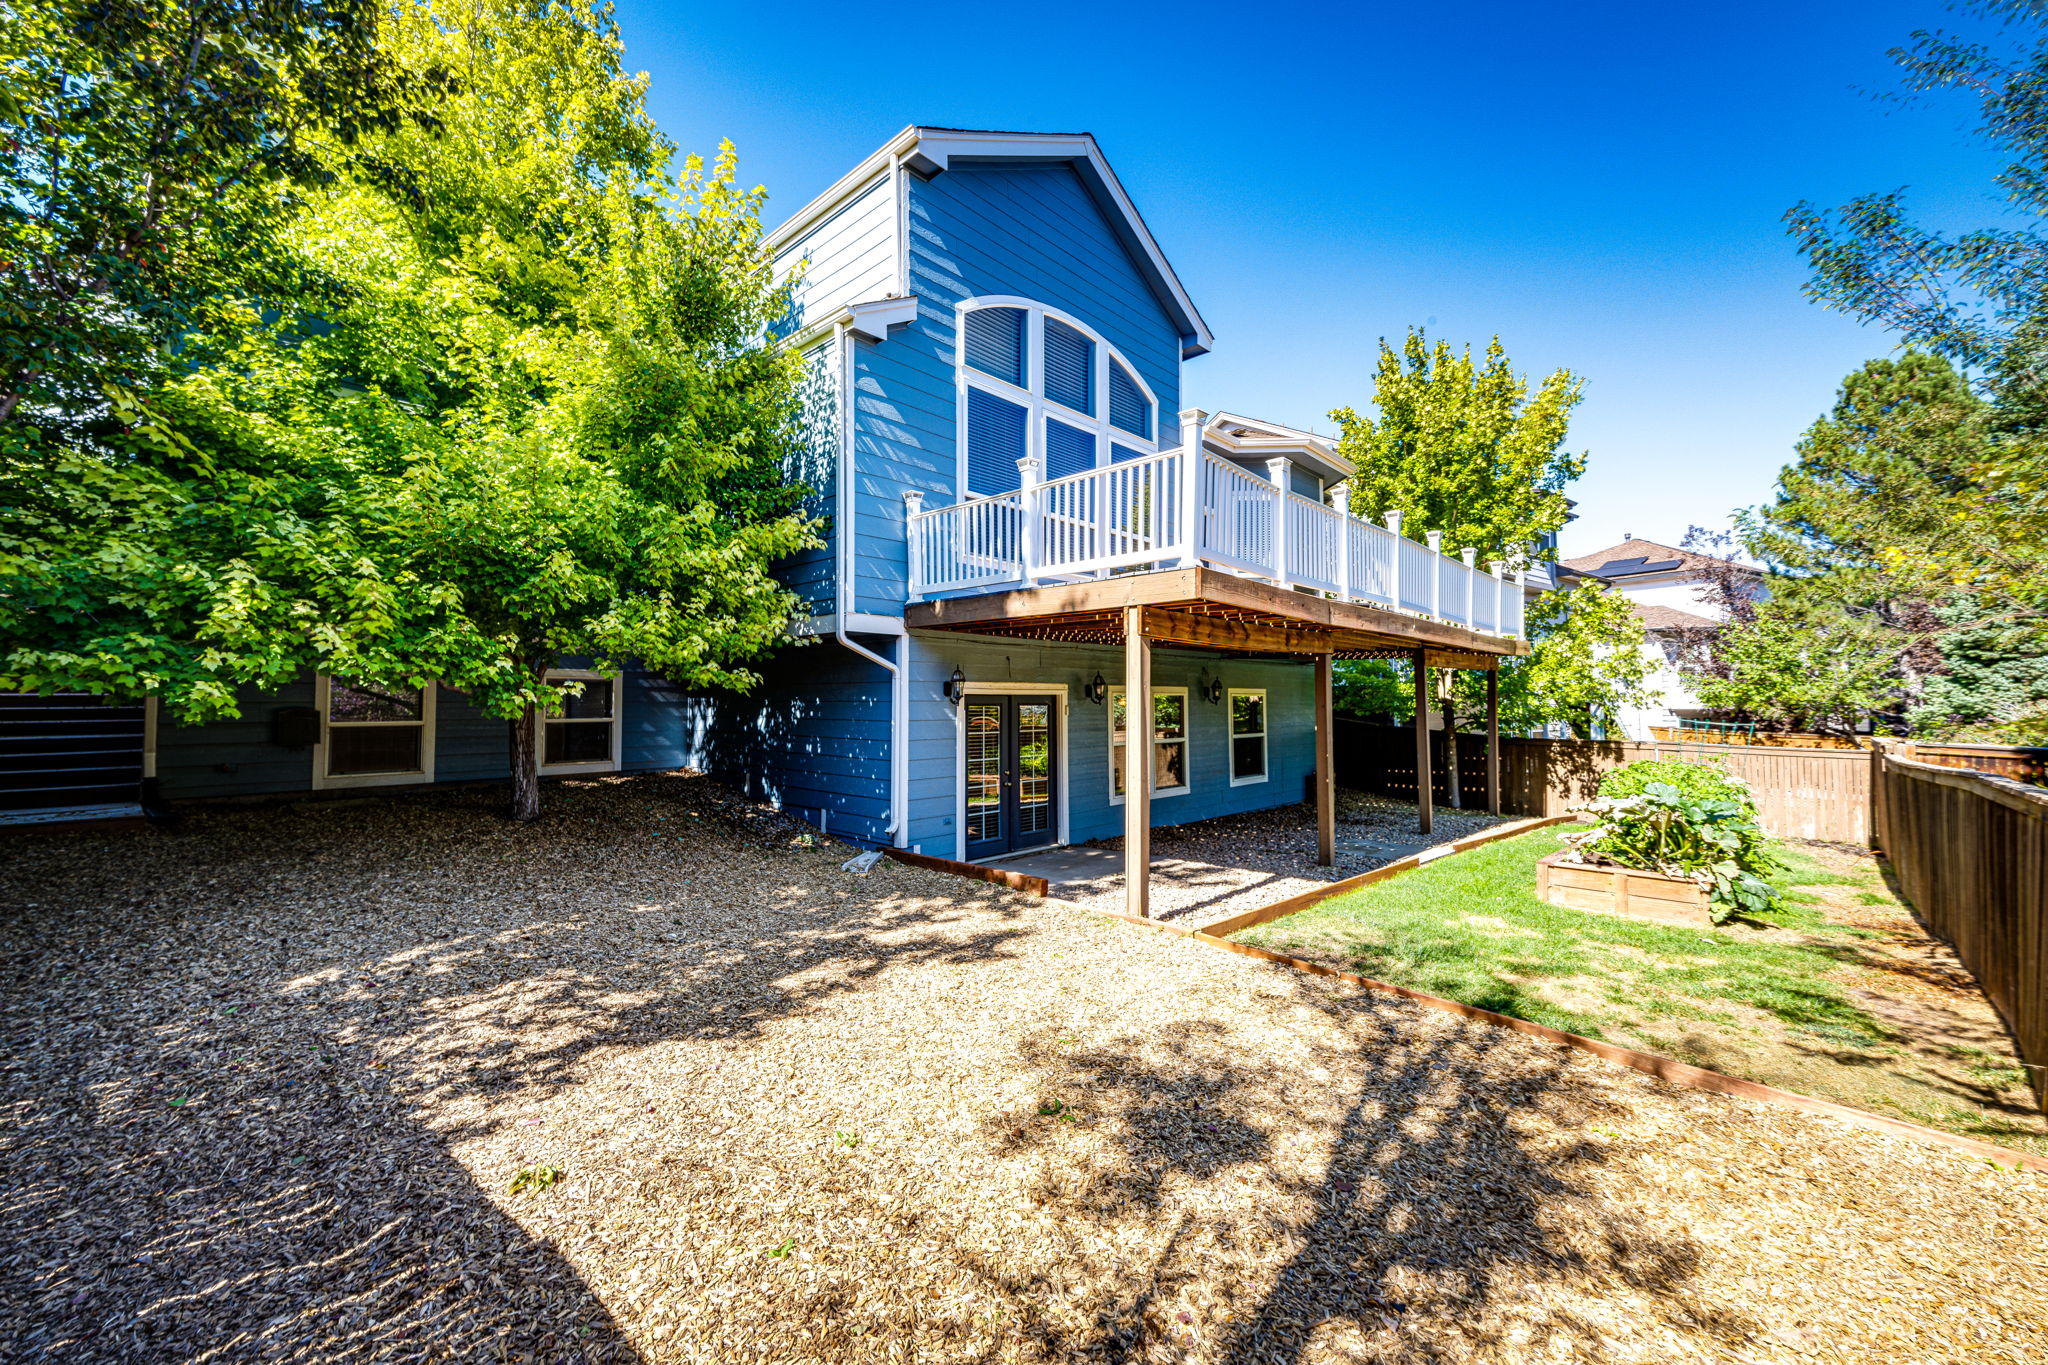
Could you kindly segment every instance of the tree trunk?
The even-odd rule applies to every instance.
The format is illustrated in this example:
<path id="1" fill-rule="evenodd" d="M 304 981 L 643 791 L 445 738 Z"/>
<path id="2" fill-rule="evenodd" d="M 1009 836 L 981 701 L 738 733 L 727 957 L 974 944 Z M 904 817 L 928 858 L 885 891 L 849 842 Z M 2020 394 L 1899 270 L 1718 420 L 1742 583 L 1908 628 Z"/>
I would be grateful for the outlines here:
<path id="1" fill-rule="evenodd" d="M 1454 699 L 1446 695 L 1442 704 L 1443 729 L 1446 737 L 1445 746 L 1447 769 L 1447 793 L 1449 806 L 1454 809 L 1462 809 L 1459 768 L 1458 733 L 1456 727 L 1455 704 Z"/>
<path id="2" fill-rule="evenodd" d="M 508 814 L 512 820 L 522 823 L 532 822 L 539 817 L 539 793 L 537 767 L 537 741 L 538 721 L 536 708 L 530 704 L 519 717 L 509 722 L 511 763 L 511 800 Z"/>

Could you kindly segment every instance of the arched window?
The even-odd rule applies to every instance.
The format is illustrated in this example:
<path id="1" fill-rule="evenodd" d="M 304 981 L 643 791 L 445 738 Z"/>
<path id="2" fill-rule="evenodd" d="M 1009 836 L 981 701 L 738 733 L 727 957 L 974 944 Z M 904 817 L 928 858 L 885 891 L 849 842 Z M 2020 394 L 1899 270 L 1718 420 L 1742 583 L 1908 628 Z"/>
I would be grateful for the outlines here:
<path id="1" fill-rule="evenodd" d="M 1119 460 L 1154 453 L 1157 401 L 1131 365 L 1096 333 L 1068 315 L 1019 297 L 972 298 L 959 305 L 956 363 L 961 437 L 960 486 L 966 496 L 991 496 L 1019 487 L 1018 460 L 1028 457 L 1039 460 L 1041 480 L 1057 479 Z"/>

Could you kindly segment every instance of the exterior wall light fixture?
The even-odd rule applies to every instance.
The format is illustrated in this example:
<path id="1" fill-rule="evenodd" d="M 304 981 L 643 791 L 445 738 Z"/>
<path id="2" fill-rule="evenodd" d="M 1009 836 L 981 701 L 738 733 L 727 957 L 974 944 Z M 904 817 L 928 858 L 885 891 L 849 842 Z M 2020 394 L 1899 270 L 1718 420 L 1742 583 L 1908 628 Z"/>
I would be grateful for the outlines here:
<path id="1" fill-rule="evenodd" d="M 956 666 L 945 685 L 945 696 L 949 702 L 957 705 L 963 698 L 967 680 L 962 670 Z"/>
<path id="2" fill-rule="evenodd" d="M 1209 704 L 1218 704 L 1222 700 L 1224 692 L 1224 686 L 1221 678 L 1205 680 L 1200 687 L 1200 693 Z"/>
<path id="3" fill-rule="evenodd" d="M 1108 691 L 1108 686 L 1102 674 L 1098 671 L 1090 682 L 1085 685 L 1084 694 L 1090 701 L 1099 705 L 1105 702 Z"/>

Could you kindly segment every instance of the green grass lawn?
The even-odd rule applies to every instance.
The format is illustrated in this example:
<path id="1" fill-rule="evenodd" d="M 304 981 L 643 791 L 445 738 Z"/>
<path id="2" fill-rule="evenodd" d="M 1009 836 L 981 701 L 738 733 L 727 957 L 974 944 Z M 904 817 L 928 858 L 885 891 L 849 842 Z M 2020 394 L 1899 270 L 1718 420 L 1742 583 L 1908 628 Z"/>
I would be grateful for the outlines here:
<path id="1" fill-rule="evenodd" d="M 1777 845 L 1784 908 L 1769 915 L 1704 931 L 1551 906 L 1534 895 L 1535 862 L 1560 847 L 1556 828 L 1468 851 L 1234 937 L 1242 941 L 1574 1032 L 1672 1056 L 1718 1070 L 2034 1150 L 2048 1151 L 2048 1140 L 2004 1031 L 1966 979 L 1930 960 L 1928 939 L 1888 890 L 1873 858 L 1840 850 Z"/>

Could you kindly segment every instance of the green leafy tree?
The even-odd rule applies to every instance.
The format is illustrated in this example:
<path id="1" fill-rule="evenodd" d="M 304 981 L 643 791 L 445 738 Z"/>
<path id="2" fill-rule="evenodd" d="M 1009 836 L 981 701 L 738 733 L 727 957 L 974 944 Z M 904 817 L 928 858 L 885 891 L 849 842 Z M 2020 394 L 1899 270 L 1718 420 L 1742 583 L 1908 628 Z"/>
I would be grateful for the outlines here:
<path id="1" fill-rule="evenodd" d="M 1597 580 L 1581 579 L 1572 587 L 1542 594 L 1527 612 L 1531 654 L 1502 661 L 1498 685 L 1502 728 L 1510 733 L 1527 733 L 1561 722 L 1575 738 L 1590 739 L 1611 731 L 1622 711 L 1650 704 L 1658 695 L 1648 686 L 1654 663 L 1646 651 L 1644 627 L 1625 598 Z M 1461 709 L 1472 715 L 1483 702 L 1484 677 L 1468 673 L 1458 675 Z"/>
<path id="2" fill-rule="evenodd" d="M 769 575 L 770 563 L 814 538 L 781 472 L 800 436 L 799 361 L 766 340 L 784 305 L 760 242 L 760 192 L 739 189 L 730 148 L 708 172 L 693 157 L 681 176 L 644 107 L 644 81 L 620 70 L 620 39 L 607 11 L 485 0 L 459 9 L 396 11 L 384 42 L 405 73 L 457 72 L 434 129 L 403 125 L 363 140 L 375 173 L 349 176 L 309 200 L 290 225 L 287 242 L 306 271 L 332 284 L 320 312 L 252 316 L 187 340 L 194 366 L 132 419 L 159 476 L 125 519 L 110 514 L 115 561 L 82 548 L 42 569 L 40 624 L 8 657 L 7 671 L 32 686 L 97 684 L 161 695 L 184 720 L 234 713 L 236 683 L 274 683 L 305 668 L 385 686 L 445 683 L 511 723 L 514 817 L 537 815 L 536 719 L 576 688 L 544 679 L 558 655 L 584 656 L 601 669 L 631 656 L 682 685 L 746 688 L 756 679 L 748 664 L 785 640 L 798 602 Z"/>
<path id="3" fill-rule="evenodd" d="M 1684 668 L 1696 695 L 1705 706 L 1751 716 L 1789 729 L 1847 736 L 1874 714 L 1895 705 L 1897 638 L 1877 622 L 1838 613 L 1813 614 L 1796 604 L 1773 599 L 1756 606 L 1746 619 L 1723 628 L 1718 638 L 1716 669 Z"/>
<path id="4" fill-rule="evenodd" d="M 145 391 L 177 363 L 172 349 L 184 334 L 221 327 L 221 311 L 244 299 L 289 300 L 311 288 L 277 238 L 295 200 L 351 162 L 358 137 L 420 118 L 437 81 L 407 80 L 376 43 L 386 8 L 365 0 L 41 0 L 0 6 L 0 414 L 18 458 L 30 443 L 18 428 L 30 424 L 45 437 L 118 438 L 121 424 L 108 408 L 108 386 Z"/>
<path id="5" fill-rule="evenodd" d="M 1959 8 L 2003 22 L 1997 43 L 1971 43 L 1940 32 L 1921 32 L 1893 53 L 1909 90 L 1920 96 L 1958 95 L 1976 104 L 1979 135 L 2008 161 L 1994 180 L 2008 211 L 2027 224 L 1946 234 L 1913 222 L 1902 191 L 1864 195 L 1831 212 L 1804 201 L 1787 212 L 1787 226 L 1812 268 L 1807 294 L 1985 374 L 1994 407 L 1984 428 L 1989 438 L 1967 466 L 1968 485 L 1926 510 L 1888 497 L 1872 502 L 1873 518 L 1895 517 L 1916 531 L 1928 520 L 1946 518 L 1957 533 L 1928 544 L 1898 546 L 1888 567 L 1920 576 L 1939 575 L 1952 589 L 1969 591 L 1987 616 L 2017 623 L 2048 615 L 2048 435 L 2041 418 L 2048 409 L 2048 235 L 2037 224 L 2048 211 L 2048 13 L 2036 0 L 1981 0 Z"/>
<path id="6" fill-rule="evenodd" d="M 1357 468 L 1350 484 L 1350 510 L 1373 521 L 1400 510 L 1405 534 L 1419 541 L 1438 530 L 1446 553 L 1475 548 L 1481 561 L 1520 560 L 1534 544 L 1564 526 L 1570 509 L 1562 488 L 1585 471 L 1586 456 L 1563 451 L 1571 411 L 1582 397 L 1583 382 L 1564 369 L 1549 375 L 1532 393 L 1527 379 L 1514 371 L 1497 336 L 1490 342 L 1481 361 L 1439 339 L 1432 345 L 1422 329 L 1411 329 L 1399 352 L 1382 339 L 1375 378 L 1374 417 L 1347 407 L 1331 412 L 1340 432 L 1338 451 Z M 1380 685 L 1381 674 L 1365 666 L 1351 668 L 1353 690 Z M 1457 696 L 1443 698 L 1447 734 L 1457 730 Z M 1453 764 L 1452 802 L 1460 801 Z"/>
<path id="7" fill-rule="evenodd" d="M 1527 734 L 1561 723 L 1577 738 L 1593 738 L 1607 730 L 1622 711 L 1654 700 L 1648 684 L 1654 663 L 1644 651 L 1644 629 L 1624 598 L 1596 580 L 1582 579 L 1574 587 L 1542 594 L 1527 612 L 1531 654 L 1500 661 L 1497 683 L 1500 726 L 1505 734 Z M 1339 711 L 1361 718 L 1408 724 L 1414 713 L 1412 672 L 1404 662 L 1347 661 L 1337 667 L 1333 699 Z M 1453 673 L 1455 695 L 1450 715 L 1484 715 L 1486 675 L 1471 669 Z"/>
<path id="8" fill-rule="evenodd" d="M 1340 430 L 1338 452 L 1358 469 L 1350 484 L 1350 510 L 1375 521 L 1396 510 L 1404 513 L 1403 532 L 1420 541 L 1428 531 L 1441 531 L 1448 552 L 1475 547 L 1482 562 L 1509 558 L 1566 524 L 1570 506 L 1561 489 L 1584 472 L 1587 457 L 1563 451 L 1570 414 L 1583 395 L 1583 382 L 1564 369 L 1552 373 L 1531 394 L 1528 379 L 1514 372 L 1497 337 L 1488 345 L 1482 363 L 1415 328 L 1398 351 L 1381 341 L 1373 401 L 1377 416 L 1365 417 L 1347 406 L 1331 413 Z"/>

